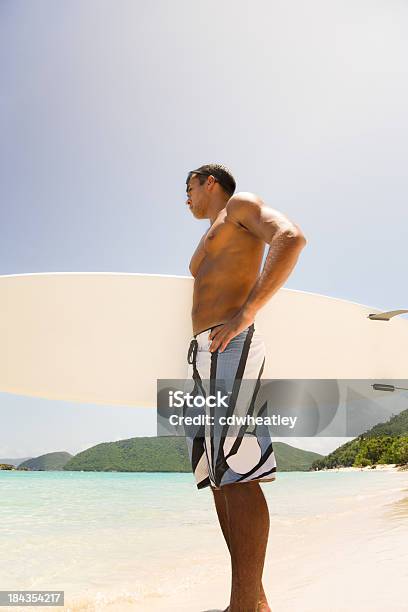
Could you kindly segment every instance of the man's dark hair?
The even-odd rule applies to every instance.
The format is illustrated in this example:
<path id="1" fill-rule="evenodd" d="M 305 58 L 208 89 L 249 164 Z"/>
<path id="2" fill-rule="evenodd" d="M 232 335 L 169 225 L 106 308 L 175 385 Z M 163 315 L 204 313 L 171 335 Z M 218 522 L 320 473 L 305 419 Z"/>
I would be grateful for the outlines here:
<path id="1" fill-rule="evenodd" d="M 186 183 L 188 183 L 192 175 L 196 174 L 201 186 L 207 180 L 208 176 L 212 175 L 228 195 L 232 196 L 236 187 L 235 179 L 229 169 L 223 165 L 219 164 L 205 164 L 194 170 L 189 173 Z"/>

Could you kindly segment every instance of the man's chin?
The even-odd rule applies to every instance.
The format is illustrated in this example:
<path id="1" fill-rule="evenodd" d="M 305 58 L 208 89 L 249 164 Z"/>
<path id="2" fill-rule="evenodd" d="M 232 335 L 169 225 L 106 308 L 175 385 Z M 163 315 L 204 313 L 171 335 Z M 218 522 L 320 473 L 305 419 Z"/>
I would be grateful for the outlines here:
<path id="1" fill-rule="evenodd" d="M 196 219 L 202 219 L 203 217 L 200 213 L 200 211 L 195 210 L 191 209 L 191 211 L 193 215 Z"/>

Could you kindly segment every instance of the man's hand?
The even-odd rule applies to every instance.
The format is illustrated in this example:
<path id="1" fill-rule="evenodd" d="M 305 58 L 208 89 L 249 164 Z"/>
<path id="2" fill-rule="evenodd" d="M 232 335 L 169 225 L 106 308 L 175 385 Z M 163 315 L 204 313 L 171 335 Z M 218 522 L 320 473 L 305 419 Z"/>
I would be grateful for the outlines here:
<path id="1" fill-rule="evenodd" d="M 209 348 L 210 352 L 214 352 L 218 349 L 222 353 L 231 340 L 254 322 L 255 314 L 251 314 L 241 309 L 234 317 L 224 324 L 216 327 L 210 334 L 209 338 L 212 342 Z"/>

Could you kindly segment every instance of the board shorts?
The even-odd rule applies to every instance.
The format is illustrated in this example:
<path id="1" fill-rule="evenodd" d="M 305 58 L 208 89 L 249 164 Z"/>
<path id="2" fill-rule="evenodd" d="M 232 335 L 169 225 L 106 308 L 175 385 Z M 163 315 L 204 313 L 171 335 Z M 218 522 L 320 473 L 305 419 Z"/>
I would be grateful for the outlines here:
<path id="1" fill-rule="evenodd" d="M 276 477 L 276 461 L 269 430 L 266 425 L 241 426 L 224 424 L 220 425 L 216 418 L 214 425 L 204 425 L 186 430 L 186 439 L 190 459 L 198 490 L 210 486 L 219 490 L 224 485 L 241 482 L 260 481 L 273 481 Z M 192 388 L 192 395 L 204 395 L 220 384 L 227 385 L 229 394 L 228 406 L 223 412 L 229 416 L 241 416 L 254 414 L 255 403 L 265 362 L 265 347 L 261 336 L 255 332 L 254 324 L 252 324 L 231 340 L 223 352 L 215 351 L 211 353 L 209 349 L 211 342 L 209 335 L 216 326 L 195 335 L 190 344 L 188 355 L 188 379 Z M 215 417 L 219 408 L 205 406 L 200 410 Z M 185 412 L 190 415 L 197 412 L 198 408 L 191 408 Z M 267 409 L 265 405 L 257 414 Z"/>

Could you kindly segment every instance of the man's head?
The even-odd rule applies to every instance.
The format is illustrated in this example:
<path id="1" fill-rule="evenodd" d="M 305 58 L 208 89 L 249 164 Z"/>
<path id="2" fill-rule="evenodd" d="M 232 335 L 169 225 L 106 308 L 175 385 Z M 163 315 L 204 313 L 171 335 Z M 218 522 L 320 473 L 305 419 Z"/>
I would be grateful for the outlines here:
<path id="1" fill-rule="evenodd" d="M 196 218 L 209 218 L 209 211 L 212 202 L 225 200 L 225 204 L 233 194 L 236 186 L 235 180 L 228 168 L 220 164 L 207 164 L 189 172 L 186 180 L 187 202 L 193 214 Z"/>

